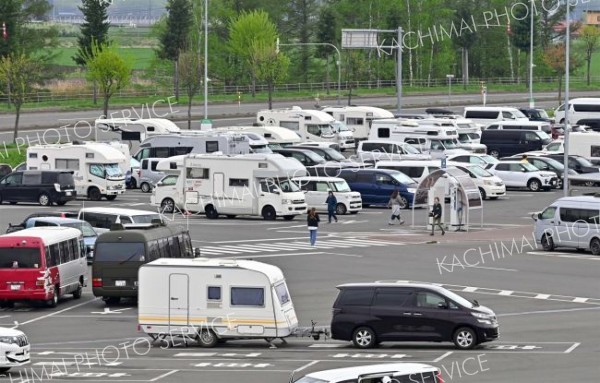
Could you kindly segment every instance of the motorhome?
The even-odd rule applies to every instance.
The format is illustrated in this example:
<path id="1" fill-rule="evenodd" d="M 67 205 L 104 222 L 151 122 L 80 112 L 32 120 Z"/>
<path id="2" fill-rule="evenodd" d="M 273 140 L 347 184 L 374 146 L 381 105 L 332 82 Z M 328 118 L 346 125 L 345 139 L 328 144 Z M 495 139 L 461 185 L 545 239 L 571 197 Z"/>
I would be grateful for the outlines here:
<path id="1" fill-rule="evenodd" d="M 570 155 L 577 155 L 588 158 L 593 163 L 600 163 L 600 132 L 571 132 L 569 135 L 569 139 L 568 143 Z M 545 154 L 557 154 L 564 153 L 564 140 L 556 140 L 547 145 L 540 153 Z"/>
<path id="2" fill-rule="evenodd" d="M 215 347 L 220 340 L 235 339 L 264 339 L 268 341 L 289 336 L 298 328 L 298 320 L 283 273 L 278 267 L 256 261 L 201 258 L 189 259 L 162 258 L 141 266 L 139 270 L 138 318 L 139 328 L 154 340 L 162 339 L 166 337 L 170 340 L 177 336 L 197 340 L 202 347 Z"/>
<path id="3" fill-rule="evenodd" d="M 126 157 L 118 150 L 108 144 L 87 142 L 80 143 L 40 145 L 30 146 L 27 150 L 27 169 L 32 170 L 69 170 L 74 172 L 75 188 L 78 196 L 86 196 L 90 199 L 96 201 L 104 197 L 108 200 L 113 200 L 119 195 L 125 193 L 125 176 L 121 169 L 122 164 L 127 161 Z"/>
<path id="4" fill-rule="evenodd" d="M 295 159 L 284 157 L 278 154 L 216 155 L 190 155 L 184 157 L 182 171 L 176 182 L 176 187 L 179 193 L 173 194 L 170 188 L 156 187 L 151 199 L 151 204 L 159 206 L 167 206 L 171 204 L 182 211 L 204 213 L 209 218 L 214 219 L 223 214 L 231 218 L 240 215 L 261 216 L 269 221 L 279 216 L 291 221 L 295 216 L 305 213 L 307 209 L 304 195 L 290 178 L 307 175 L 306 168 Z"/>
<path id="5" fill-rule="evenodd" d="M 552 134 L 552 127 L 550 123 L 541 121 L 499 121 L 493 123 L 489 125 L 486 129 L 493 130 L 521 130 L 542 131 L 548 134 Z"/>
<path id="6" fill-rule="evenodd" d="M 456 126 L 458 134 L 458 140 L 461 148 L 474 153 L 487 153 L 487 147 L 481 143 L 482 126 L 476 123 L 471 120 L 460 117 L 458 117 L 453 120 Z"/>
<path id="7" fill-rule="evenodd" d="M 224 132 L 220 133 L 216 132 L 195 131 L 182 134 L 171 134 L 152 136 L 144 140 L 134 158 L 139 161 L 145 158 L 166 158 L 179 155 L 183 155 L 191 153 L 196 154 L 206 154 L 219 152 L 223 154 L 245 154 L 250 153 L 250 145 L 249 138 L 243 134 L 230 133 Z"/>
<path id="8" fill-rule="evenodd" d="M 355 141 L 368 139 L 372 121 L 378 119 L 394 119 L 394 114 L 393 113 L 381 108 L 369 106 L 329 106 L 321 109 L 337 120 L 342 122 L 353 131 Z"/>
<path id="9" fill-rule="evenodd" d="M 322 111 L 303 109 L 294 105 L 294 107 L 281 109 L 262 110 L 257 113 L 257 122 L 269 126 L 278 126 L 286 128 L 298 133 L 303 141 L 324 141 L 337 142 L 342 150 L 354 148 L 355 144 L 353 133 L 345 124 L 337 120 L 329 114 Z"/>
<path id="10" fill-rule="evenodd" d="M 259 133 L 244 129 L 242 129 L 247 127 L 235 126 L 231 126 L 227 127 L 223 127 L 217 128 L 211 130 L 212 132 L 223 133 L 229 133 L 227 132 L 243 134 L 247 136 L 249 140 L 250 149 L 251 153 L 271 153 L 272 151 L 269 145 L 269 141 Z"/>
<path id="11" fill-rule="evenodd" d="M 137 150 L 140 143 L 150 136 L 175 133 L 179 133 L 181 130 L 175 123 L 167 119 L 161 118 L 138 119 L 132 118 L 114 118 L 110 119 L 96 119 L 94 124 L 95 130 L 95 139 L 96 141 L 117 139 L 126 143 L 133 150 Z"/>
<path id="12" fill-rule="evenodd" d="M 577 98 L 569 101 L 568 105 L 569 113 L 569 124 L 578 124 L 580 120 L 591 119 L 600 119 L 600 98 Z M 563 124 L 565 121 L 565 107 L 562 103 L 555 111 L 554 121 Z"/>
<path id="13" fill-rule="evenodd" d="M 266 139 L 270 148 L 282 147 L 299 144 L 302 140 L 299 134 L 284 127 L 256 124 L 251 126 L 235 126 L 227 127 L 227 131 L 237 132 L 235 131 L 244 132 L 251 132 L 260 135 Z"/>

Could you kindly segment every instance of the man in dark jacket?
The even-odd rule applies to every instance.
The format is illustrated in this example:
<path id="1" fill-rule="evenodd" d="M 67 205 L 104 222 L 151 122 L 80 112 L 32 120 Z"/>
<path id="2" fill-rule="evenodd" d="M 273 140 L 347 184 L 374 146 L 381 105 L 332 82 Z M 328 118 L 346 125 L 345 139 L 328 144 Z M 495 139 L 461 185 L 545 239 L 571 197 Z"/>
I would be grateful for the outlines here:
<path id="1" fill-rule="evenodd" d="M 335 196 L 334 195 L 333 191 L 330 190 L 327 198 L 326 201 L 328 209 L 328 222 L 330 223 L 332 222 L 332 218 L 335 219 L 335 222 L 338 222 L 337 215 L 336 217 L 337 200 Z"/>
<path id="2" fill-rule="evenodd" d="M 435 227 L 437 226 L 441 229 L 442 233 L 442 235 L 445 235 L 445 231 L 441 222 L 442 211 L 442 207 L 440 203 L 440 201 L 438 197 L 437 196 L 434 200 L 433 210 L 432 208 L 431 216 L 433 219 L 431 236 L 435 235 L 434 234 Z"/>

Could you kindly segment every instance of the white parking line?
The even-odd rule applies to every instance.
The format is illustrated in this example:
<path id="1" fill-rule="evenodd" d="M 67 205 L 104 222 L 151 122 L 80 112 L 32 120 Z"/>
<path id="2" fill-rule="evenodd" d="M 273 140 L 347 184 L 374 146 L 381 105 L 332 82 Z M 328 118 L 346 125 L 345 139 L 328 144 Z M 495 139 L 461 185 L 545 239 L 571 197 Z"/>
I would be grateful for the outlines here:
<path id="1" fill-rule="evenodd" d="M 565 351 L 564 353 L 570 353 L 582 343 L 575 343 L 575 344 Z"/>
<path id="2" fill-rule="evenodd" d="M 452 354 L 453 354 L 453 352 L 449 352 L 451 351 L 447 352 L 441 356 L 437 358 L 432 361 L 433 363 L 437 363 L 441 361 L 443 359 Z"/>
<path id="3" fill-rule="evenodd" d="M 168 372 L 150 380 L 150 382 L 154 382 L 159 380 L 163 378 L 171 375 L 179 371 L 180 370 L 172 370 Z"/>
<path id="4" fill-rule="evenodd" d="M 502 317 L 519 316 L 525 315 L 546 314 L 560 313 L 569 312 L 583 311 L 594 310 L 599 310 L 600 308 L 600 307 L 586 307 L 584 308 L 562 309 L 535 311 L 515 313 L 497 314 L 498 317 Z"/>
<path id="5" fill-rule="evenodd" d="M 80 303 L 64 309 L 54 312 L 35 318 L 29 320 L 24 322 L 19 323 L 19 326 L 25 325 L 39 321 L 45 319 L 52 317 L 82 306 L 98 300 L 101 299 L 99 297 Z"/>

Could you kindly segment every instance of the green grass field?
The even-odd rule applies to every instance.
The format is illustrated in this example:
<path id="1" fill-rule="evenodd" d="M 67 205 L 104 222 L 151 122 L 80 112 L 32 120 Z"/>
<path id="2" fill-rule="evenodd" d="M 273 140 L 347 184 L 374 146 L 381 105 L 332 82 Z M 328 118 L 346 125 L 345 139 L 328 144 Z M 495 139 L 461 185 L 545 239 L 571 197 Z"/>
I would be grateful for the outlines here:
<path id="1" fill-rule="evenodd" d="M 132 62 L 134 70 L 147 70 L 156 54 L 152 48 L 134 48 L 124 47 L 118 49 L 123 56 L 129 58 Z M 71 66 L 75 67 L 76 65 L 72 58 L 77 53 L 77 48 L 73 47 L 63 47 L 58 49 L 59 53 L 52 63 L 55 64 L 65 66 Z"/>

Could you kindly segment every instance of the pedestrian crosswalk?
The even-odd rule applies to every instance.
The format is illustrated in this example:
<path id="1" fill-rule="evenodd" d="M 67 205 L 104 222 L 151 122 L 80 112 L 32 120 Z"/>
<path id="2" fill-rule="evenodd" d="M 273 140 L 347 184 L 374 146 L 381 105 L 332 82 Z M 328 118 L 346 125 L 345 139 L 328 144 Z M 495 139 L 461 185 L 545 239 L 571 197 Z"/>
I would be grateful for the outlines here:
<path id="1" fill-rule="evenodd" d="M 264 242 L 258 243 L 246 243 L 212 246 L 205 246 L 201 247 L 201 254 L 204 256 L 217 256 L 235 254 L 248 254 L 273 253 L 283 251 L 289 252 L 298 251 L 303 251 L 316 249 L 309 244 L 307 236 L 307 241 Z M 317 241 L 317 250 L 330 249 L 381 247 L 392 245 L 402 245 L 404 243 L 351 237 L 353 238 L 323 239 Z"/>

